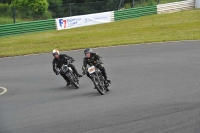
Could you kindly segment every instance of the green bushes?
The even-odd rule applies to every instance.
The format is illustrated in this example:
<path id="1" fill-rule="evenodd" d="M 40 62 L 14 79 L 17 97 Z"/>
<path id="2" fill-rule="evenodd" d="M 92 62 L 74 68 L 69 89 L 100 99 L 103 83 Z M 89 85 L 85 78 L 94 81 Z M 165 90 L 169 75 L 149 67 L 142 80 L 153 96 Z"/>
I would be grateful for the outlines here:
<path id="1" fill-rule="evenodd" d="M 182 1 L 184 0 L 159 0 L 159 3 L 162 4 L 174 2 Z"/>
<path id="2" fill-rule="evenodd" d="M 48 9 L 51 13 L 53 18 L 58 17 L 64 17 L 61 15 L 63 11 L 62 6 L 62 0 L 48 0 L 49 5 Z"/>
<path id="3" fill-rule="evenodd" d="M 1 4 L 0 2 L 0 16 L 12 16 L 12 6 L 6 3 L 7 4 Z"/>
<path id="4" fill-rule="evenodd" d="M 184 1 L 182 0 L 134 0 L 134 7 L 140 7 L 147 6 L 151 6 L 159 4 L 169 3 L 173 2 Z M 133 0 L 125 0 L 124 3 L 125 1 L 124 8 L 125 9 L 131 8 L 129 7 L 131 6 L 132 8 Z"/>
<path id="5" fill-rule="evenodd" d="M 119 0 L 91 0 L 91 2 L 87 0 L 79 1 L 79 3 L 73 0 L 11 0 L 13 1 L 8 4 L 5 2 L 2 3 L 0 7 L 0 16 L 8 17 L 12 17 L 12 19 L 16 20 L 20 19 L 31 20 L 36 20 L 47 19 L 65 17 L 89 14 L 96 13 L 109 11 L 118 10 Z M 8 10 L 10 12 L 5 12 Z M 0 4 L 1 2 L 1 0 L 0 0 Z"/>
<path id="6" fill-rule="evenodd" d="M 158 4 L 158 0 L 138 0 L 140 1 L 136 0 L 134 6 L 134 7 L 138 7 L 149 6 L 157 5 Z"/>
<path id="7" fill-rule="evenodd" d="M 13 0 L 15 1 L 11 4 L 15 7 L 15 14 L 16 14 L 18 18 L 25 18 L 27 19 L 34 18 L 34 20 L 36 20 L 41 18 L 48 19 L 46 18 L 51 18 L 51 13 L 47 10 L 49 5 L 47 1 L 48 0 Z"/>
<path id="8" fill-rule="evenodd" d="M 48 7 L 49 4 L 48 4 L 47 0 L 14 0 L 13 5 L 17 7 L 20 7 L 18 8 L 23 10 L 27 9 L 28 6 L 29 10 L 30 8 L 33 14 L 38 14 L 36 15 L 41 14 L 43 14 L 47 11 Z"/>

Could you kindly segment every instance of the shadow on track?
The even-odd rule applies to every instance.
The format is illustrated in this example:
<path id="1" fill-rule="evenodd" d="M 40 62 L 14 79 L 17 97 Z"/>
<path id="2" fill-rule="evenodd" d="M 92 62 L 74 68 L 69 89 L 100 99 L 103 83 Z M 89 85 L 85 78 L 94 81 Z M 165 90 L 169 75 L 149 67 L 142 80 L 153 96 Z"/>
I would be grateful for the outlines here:
<path id="1" fill-rule="evenodd" d="M 57 95 L 62 94 L 62 96 L 64 92 L 65 94 L 66 92 L 67 98 L 72 99 L 70 98 L 75 98 L 84 96 L 88 97 L 101 96 L 97 91 L 92 88 L 91 89 L 88 93 L 88 89 L 87 91 L 83 91 L 84 88 L 81 88 L 77 89 L 73 86 L 66 87 L 64 86 L 58 86 L 60 87 L 51 88 L 43 90 L 43 92 L 47 93 L 45 92 L 53 93 L 51 92 L 55 93 L 59 94 Z"/>

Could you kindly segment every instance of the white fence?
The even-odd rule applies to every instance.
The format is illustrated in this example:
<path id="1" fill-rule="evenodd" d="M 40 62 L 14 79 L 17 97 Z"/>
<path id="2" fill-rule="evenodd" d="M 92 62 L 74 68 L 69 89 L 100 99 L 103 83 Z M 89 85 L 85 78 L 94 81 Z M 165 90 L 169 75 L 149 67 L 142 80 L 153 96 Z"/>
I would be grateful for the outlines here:
<path id="1" fill-rule="evenodd" d="M 110 14 L 111 20 L 113 23 L 115 19 L 114 18 L 114 11 L 111 11 Z"/>
<path id="2" fill-rule="evenodd" d="M 176 2 L 164 4 L 161 4 L 157 5 L 157 13 L 160 14 L 167 13 L 176 12 L 184 10 L 188 10 L 196 8 L 195 7 L 195 0 L 184 0 L 186 1 Z M 196 0 L 199 1 L 200 1 L 200 0 Z"/>

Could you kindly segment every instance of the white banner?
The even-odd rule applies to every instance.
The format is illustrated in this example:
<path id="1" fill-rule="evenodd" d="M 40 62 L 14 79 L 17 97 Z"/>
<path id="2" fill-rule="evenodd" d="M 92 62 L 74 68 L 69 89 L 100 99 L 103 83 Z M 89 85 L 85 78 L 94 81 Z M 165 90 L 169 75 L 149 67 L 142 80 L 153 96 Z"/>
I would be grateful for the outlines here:
<path id="1" fill-rule="evenodd" d="M 84 26 L 93 25 L 98 24 L 111 22 L 111 13 L 109 12 L 102 12 L 104 13 L 100 13 L 85 15 L 77 16 L 62 18 L 57 18 L 56 20 L 57 30 L 67 29 L 72 28 Z"/>

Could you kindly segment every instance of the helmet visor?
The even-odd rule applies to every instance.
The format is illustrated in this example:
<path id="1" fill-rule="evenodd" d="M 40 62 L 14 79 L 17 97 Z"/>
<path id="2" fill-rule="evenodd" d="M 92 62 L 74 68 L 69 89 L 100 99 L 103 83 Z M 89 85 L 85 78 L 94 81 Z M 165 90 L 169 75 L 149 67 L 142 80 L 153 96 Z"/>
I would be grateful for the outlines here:
<path id="1" fill-rule="evenodd" d="M 58 55 L 58 53 L 56 52 L 52 54 L 54 55 L 52 56 Z"/>
<path id="2" fill-rule="evenodd" d="M 86 52 L 85 51 L 85 55 L 91 52 L 88 52 L 90 51 Z"/>

